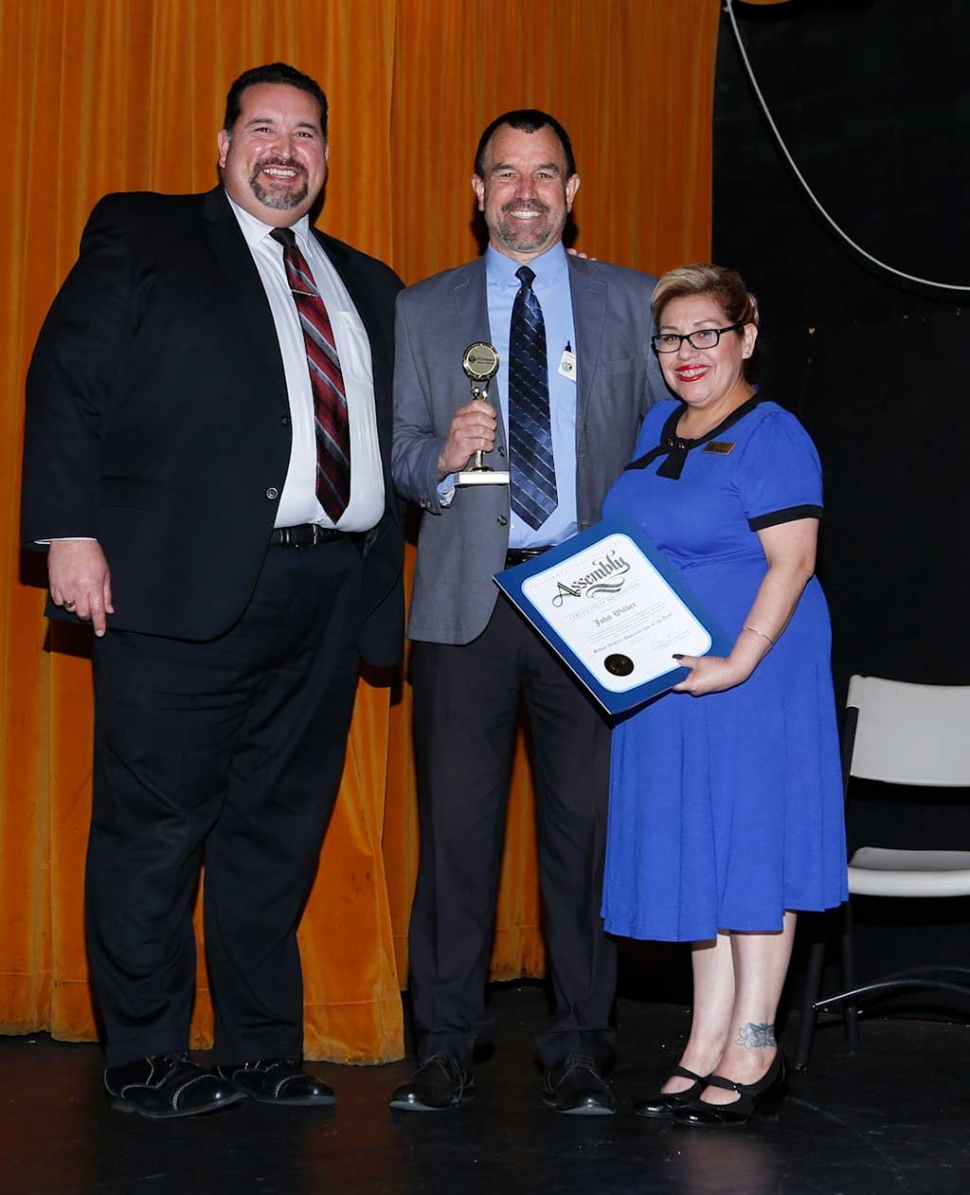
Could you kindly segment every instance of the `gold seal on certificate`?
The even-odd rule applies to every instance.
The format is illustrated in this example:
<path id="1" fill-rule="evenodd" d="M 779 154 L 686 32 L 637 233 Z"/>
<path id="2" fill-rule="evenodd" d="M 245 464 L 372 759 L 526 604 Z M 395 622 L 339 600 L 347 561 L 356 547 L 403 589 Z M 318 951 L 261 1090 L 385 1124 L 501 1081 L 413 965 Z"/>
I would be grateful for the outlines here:
<path id="1" fill-rule="evenodd" d="M 499 357 L 496 349 L 488 342 L 481 341 L 469 344 L 463 355 L 462 368 L 469 380 L 472 398 L 479 401 L 488 401 L 488 388 L 499 367 Z M 480 450 L 473 454 L 470 467 L 456 474 L 456 486 L 489 484 L 494 485 L 508 485 L 510 481 L 509 471 L 497 471 L 484 463 L 484 452 Z"/>

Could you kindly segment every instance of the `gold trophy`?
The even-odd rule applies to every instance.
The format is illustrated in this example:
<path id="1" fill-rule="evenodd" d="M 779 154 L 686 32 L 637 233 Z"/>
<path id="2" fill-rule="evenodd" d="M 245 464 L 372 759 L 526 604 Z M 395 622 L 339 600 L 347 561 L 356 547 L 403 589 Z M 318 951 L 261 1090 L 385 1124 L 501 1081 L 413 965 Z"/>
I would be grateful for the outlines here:
<path id="1" fill-rule="evenodd" d="M 467 347 L 463 356 L 462 367 L 469 380 L 472 399 L 487 402 L 489 381 L 498 373 L 499 357 L 495 348 L 487 342 L 475 342 Z M 484 463 L 484 452 L 479 450 L 472 454 L 470 467 L 456 474 L 456 486 L 483 485 L 508 485 L 510 481 L 509 471 L 497 471 Z"/>

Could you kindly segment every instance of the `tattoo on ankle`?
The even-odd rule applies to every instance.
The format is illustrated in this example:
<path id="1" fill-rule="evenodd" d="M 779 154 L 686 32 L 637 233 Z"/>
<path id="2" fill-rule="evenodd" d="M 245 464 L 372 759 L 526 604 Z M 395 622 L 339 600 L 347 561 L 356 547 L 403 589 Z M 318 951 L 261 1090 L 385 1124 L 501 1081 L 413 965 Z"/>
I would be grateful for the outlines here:
<path id="1" fill-rule="evenodd" d="M 774 1028 L 773 1024 L 767 1023 L 757 1023 L 749 1022 L 740 1028 L 736 1042 L 740 1046 L 760 1048 L 775 1047 L 776 1043 Z"/>

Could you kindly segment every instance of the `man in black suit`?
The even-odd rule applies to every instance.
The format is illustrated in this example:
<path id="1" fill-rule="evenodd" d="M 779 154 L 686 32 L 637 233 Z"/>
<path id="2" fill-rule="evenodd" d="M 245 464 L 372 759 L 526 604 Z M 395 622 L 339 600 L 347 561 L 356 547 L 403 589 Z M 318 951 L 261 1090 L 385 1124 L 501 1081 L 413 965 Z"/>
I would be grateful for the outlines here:
<path id="1" fill-rule="evenodd" d="M 123 194 L 101 199 L 85 228 L 80 255 L 42 329 L 28 377 L 23 508 L 24 541 L 49 544 L 50 614 L 93 623 L 96 709 L 94 795 L 86 875 L 87 955 L 106 1042 L 105 1086 L 119 1108 L 152 1117 L 192 1115 L 249 1097 L 274 1104 L 333 1104 L 334 1092 L 299 1066 L 303 1043 L 302 981 L 296 932 L 342 772 L 360 657 L 382 667 L 398 662 L 402 641 L 401 532 L 389 474 L 394 301 L 401 284 L 390 269 L 309 226 L 327 175 L 327 100 L 317 83 L 284 63 L 249 70 L 232 85 L 218 142 L 222 185 L 202 195 Z M 191 909 L 203 858 L 206 943 L 215 1012 L 215 1070 L 204 1070 L 186 1057 L 196 966 Z"/>

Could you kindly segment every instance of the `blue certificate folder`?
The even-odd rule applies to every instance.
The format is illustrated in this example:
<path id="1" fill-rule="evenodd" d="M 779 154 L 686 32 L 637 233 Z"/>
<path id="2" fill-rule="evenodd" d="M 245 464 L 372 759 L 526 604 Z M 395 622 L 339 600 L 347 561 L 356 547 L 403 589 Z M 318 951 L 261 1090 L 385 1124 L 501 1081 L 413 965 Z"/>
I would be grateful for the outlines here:
<path id="1" fill-rule="evenodd" d="M 689 673 L 672 658 L 674 653 L 693 656 L 729 654 L 733 644 L 642 530 L 628 517 L 616 514 L 528 562 L 495 575 L 496 583 L 609 714 L 618 715 L 673 687 Z"/>

